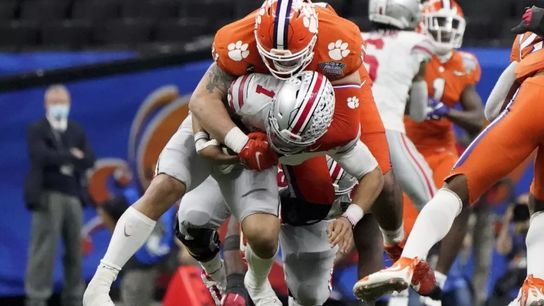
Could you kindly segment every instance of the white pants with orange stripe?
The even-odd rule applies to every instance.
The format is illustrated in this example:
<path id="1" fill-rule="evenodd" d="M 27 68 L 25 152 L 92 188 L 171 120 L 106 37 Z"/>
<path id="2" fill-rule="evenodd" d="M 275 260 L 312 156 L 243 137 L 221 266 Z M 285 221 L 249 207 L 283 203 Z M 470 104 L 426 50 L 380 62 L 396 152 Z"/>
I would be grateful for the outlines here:
<path id="1" fill-rule="evenodd" d="M 436 192 L 436 188 L 433 179 L 432 171 L 423 157 L 417 150 L 415 146 L 405 133 L 391 130 L 386 130 L 386 134 L 390 152 L 391 161 L 395 177 L 402 189 L 410 198 L 420 211 Z"/>

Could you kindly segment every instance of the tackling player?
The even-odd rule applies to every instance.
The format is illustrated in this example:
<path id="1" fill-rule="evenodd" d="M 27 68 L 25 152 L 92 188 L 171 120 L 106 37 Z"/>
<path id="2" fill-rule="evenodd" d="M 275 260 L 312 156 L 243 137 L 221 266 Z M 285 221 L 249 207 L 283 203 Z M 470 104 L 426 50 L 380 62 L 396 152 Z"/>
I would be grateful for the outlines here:
<path id="1" fill-rule="evenodd" d="M 455 218 L 498 180 L 509 173 L 529 156 L 533 151 L 537 150 L 534 178 L 531 187 L 530 201 L 532 214 L 530 226 L 526 239 L 527 249 L 527 277 L 516 299 L 509 306 L 531 306 L 544 304 L 544 265 L 541 259 L 544 243 L 541 234 L 544 230 L 544 172 L 544 127 L 542 119 L 541 98 L 544 88 L 544 51 L 541 47 L 541 43 L 529 33 L 515 39 L 515 44 L 520 44 L 512 49 L 517 51 L 513 56 L 518 62 L 515 72 L 516 81 L 510 91 L 515 93 L 503 101 L 507 105 L 497 118 L 475 139 L 456 163 L 445 181 L 445 185 L 425 207 L 418 217 L 404 249 L 401 259 L 391 268 L 373 274 L 355 284 L 354 291 L 360 298 L 369 300 L 391 291 L 406 288 L 417 269 L 417 263 L 425 258 L 430 248 L 447 234 Z"/>
<path id="2" fill-rule="evenodd" d="M 315 255 L 323 260 L 322 266 L 315 262 L 316 274 L 313 286 L 299 285 L 307 273 L 297 268 L 299 259 L 290 255 L 283 259 L 287 262 L 293 262 L 286 271 L 291 292 L 299 303 L 305 305 L 315 305 L 324 303 L 328 296 L 328 277 L 337 250 L 330 247 L 338 245 L 344 252 L 352 238 L 351 230 L 368 211 L 381 190 L 383 177 L 375 159 L 356 135 L 351 139 L 339 137 L 339 132 L 347 129 L 353 118 L 357 123 L 358 113 L 350 115 L 353 111 L 341 100 L 335 100 L 333 87 L 325 77 L 316 72 L 303 72 L 283 83 L 271 75 L 253 74 L 240 77 L 229 88 L 228 103 L 229 109 L 249 131 L 267 131 L 272 147 L 283 154 L 280 158 L 290 188 L 282 193 L 282 220 L 287 224 L 282 227 L 283 250 L 288 254 L 308 254 L 303 258 L 311 258 Z M 188 194 L 182 201 L 179 212 L 181 239 L 198 261 L 218 257 L 218 248 L 209 249 L 209 242 L 197 238 L 207 231 L 215 231 L 226 217 L 226 208 L 218 191 L 224 180 L 217 177 L 219 184 L 207 181 Z M 329 155 L 359 181 L 359 186 L 353 197 L 353 203 L 348 206 L 345 212 L 330 222 L 321 222 L 329 210 L 333 199 L 311 203 L 313 199 L 320 198 L 320 187 L 326 195 L 327 187 L 333 190 L 330 175 L 323 158 L 315 157 Z M 259 264 L 250 266 L 244 280 L 247 289 L 253 301 L 258 305 L 279 303 L 267 280 L 268 270 L 262 259 L 256 257 L 248 245 L 245 252 L 249 264 Z M 333 177 L 342 172 L 339 167 L 334 167 Z M 217 269 L 206 269 L 207 262 L 202 264 L 210 275 Z M 234 169 L 232 174 L 225 175 L 227 179 L 238 174 Z M 313 187 L 315 194 L 310 196 L 307 191 Z M 302 241 L 294 236 L 305 237 Z M 313 244 L 307 242 L 315 237 Z M 209 275 L 219 282 L 219 278 Z M 307 196 L 300 195 L 306 191 Z"/>
<path id="3" fill-rule="evenodd" d="M 377 159 L 385 177 L 384 188 L 373 211 L 383 230 L 385 241 L 389 248 L 400 250 L 399 244 L 404 236 L 402 225 L 402 203 L 390 170 L 389 152 L 382 123 L 373 100 L 368 75 L 362 64 L 361 55 L 362 42 L 357 26 L 336 14 L 330 6 L 324 6 L 300 0 L 266 0 L 261 8 L 245 17 L 224 27 L 216 34 L 213 53 L 216 63 L 212 65 L 195 91 L 190 103 L 191 110 L 202 126 L 212 137 L 225 144 L 236 152 L 247 139 L 246 135 L 237 128 L 229 117 L 222 103 L 228 87 L 235 77 L 252 72 L 271 74 L 280 79 L 286 79 L 305 70 L 321 72 L 335 85 L 336 98 L 357 113 L 361 108 L 361 138 Z M 358 124 L 347 124 L 338 137 L 345 139 L 353 139 L 359 133 Z M 201 151 L 203 155 L 212 158 L 221 156 L 220 152 L 213 149 Z"/>

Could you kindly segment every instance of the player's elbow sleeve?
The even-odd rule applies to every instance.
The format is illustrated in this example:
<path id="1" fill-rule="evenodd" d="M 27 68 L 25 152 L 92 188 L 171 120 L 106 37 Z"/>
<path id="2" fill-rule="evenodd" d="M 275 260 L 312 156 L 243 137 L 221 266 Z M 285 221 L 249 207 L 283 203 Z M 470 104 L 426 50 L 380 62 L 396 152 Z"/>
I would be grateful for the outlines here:
<path id="1" fill-rule="evenodd" d="M 356 141 L 358 142 L 348 151 L 340 154 L 336 154 L 334 158 L 348 173 L 360 180 L 363 177 L 367 174 L 373 171 L 377 168 L 379 169 L 378 162 L 369 150 L 367 146 L 360 141 Z"/>

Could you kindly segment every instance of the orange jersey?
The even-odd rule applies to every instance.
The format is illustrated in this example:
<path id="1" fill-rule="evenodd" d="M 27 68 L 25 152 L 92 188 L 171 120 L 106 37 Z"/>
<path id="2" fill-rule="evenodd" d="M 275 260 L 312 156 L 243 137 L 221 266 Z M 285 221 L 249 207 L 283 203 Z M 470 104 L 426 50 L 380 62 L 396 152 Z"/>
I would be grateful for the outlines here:
<path id="1" fill-rule="evenodd" d="M 312 62 L 307 66 L 306 70 L 319 72 L 327 77 L 330 81 L 340 79 L 358 70 L 362 63 L 362 47 L 363 43 L 359 28 L 352 22 L 337 15 L 332 8 L 316 6 L 315 9 L 318 15 L 318 35 Z M 214 39 L 212 52 L 214 60 L 221 69 L 234 76 L 239 76 L 254 72 L 268 74 L 269 72 L 258 52 L 254 32 L 256 11 L 245 17 L 225 26 L 218 31 Z"/>
<path id="2" fill-rule="evenodd" d="M 516 78 L 521 82 L 526 78 L 535 74 L 535 73 L 544 69 L 544 51 L 542 50 L 543 44 L 543 38 L 531 32 L 527 32 L 523 34 L 517 35 L 512 46 L 512 49 L 510 58 L 511 62 L 515 61 L 519 63 L 515 70 Z"/>
<path id="3" fill-rule="evenodd" d="M 456 103 L 460 100 L 462 93 L 467 86 L 476 84 L 480 80 L 481 70 L 479 63 L 475 56 L 469 53 L 458 51 L 454 51 L 452 57 L 445 63 L 441 63 L 438 57 L 434 56 L 427 66 L 426 75 L 426 80 L 429 92 L 429 96 L 441 101 L 450 107 L 454 107 Z M 407 134 L 409 137 L 418 148 L 423 147 L 448 147 L 453 148 L 455 145 L 455 139 L 452 122 L 446 118 L 435 120 L 427 120 L 422 123 L 417 123 L 406 117 L 405 122 Z"/>

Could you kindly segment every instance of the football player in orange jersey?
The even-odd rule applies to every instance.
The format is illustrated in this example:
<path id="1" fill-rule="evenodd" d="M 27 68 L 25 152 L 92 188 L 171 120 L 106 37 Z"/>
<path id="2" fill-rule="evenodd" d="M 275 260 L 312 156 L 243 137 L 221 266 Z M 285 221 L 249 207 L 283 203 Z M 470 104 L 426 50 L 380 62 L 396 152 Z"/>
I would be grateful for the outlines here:
<path id="1" fill-rule="evenodd" d="M 429 91 L 430 103 L 430 109 L 427 120 L 422 123 L 417 123 L 406 116 L 405 121 L 407 134 L 432 169 L 435 186 L 441 186 L 443 181 L 458 158 L 453 124 L 457 124 L 473 137 L 481 130 L 483 123 L 482 101 L 475 87 L 480 78 L 481 71 L 477 58 L 471 54 L 455 49 L 461 47 L 465 25 L 461 7 L 453 0 L 433 0 L 425 3 L 423 7 L 423 29 L 434 38 L 437 53 L 428 64 L 425 77 Z M 456 219 L 449 235 L 442 242 L 435 274 L 438 285 L 443 288 L 446 280 L 446 276 L 461 246 L 466 230 L 469 215 L 468 211 Z M 458 110 L 454 107 L 459 103 L 462 109 Z M 444 21 L 450 19 L 449 23 Z"/>
<path id="2" fill-rule="evenodd" d="M 531 187 L 530 203 L 532 215 L 526 239 L 527 249 L 527 277 L 517 297 L 509 306 L 527 306 L 544 305 L 544 263 L 541 259 L 544 248 L 544 240 L 540 236 L 544 229 L 544 122 L 542 118 L 544 107 L 541 102 L 541 98 L 544 93 L 544 53 L 541 42 L 529 33 L 516 38 L 514 52 L 517 49 L 514 88 L 521 84 L 511 99 L 506 98 L 502 103 L 507 105 L 497 118 L 473 141 L 454 166 L 450 173 L 445 179 L 445 184 L 421 212 L 408 239 L 401 258 L 390 268 L 377 272 L 358 282 L 353 289 L 358 296 L 367 299 L 373 299 L 387 292 L 406 288 L 417 271 L 416 265 L 425 258 L 430 248 L 447 234 L 455 218 L 498 180 L 506 175 L 527 158 L 533 151 L 537 150 L 534 178 Z"/>
<path id="3" fill-rule="evenodd" d="M 328 6 L 322 6 L 299 0 L 267 0 L 260 9 L 239 20 L 227 25 L 217 32 L 213 46 L 213 55 L 215 62 L 209 69 L 194 92 L 190 102 L 190 108 L 199 125 L 213 137 L 238 153 L 248 141 L 248 137 L 230 119 L 224 105 L 227 89 L 236 76 L 244 75 L 250 72 L 270 73 L 278 78 L 285 79 L 295 75 L 304 70 L 311 70 L 321 72 L 336 86 L 335 93 L 337 101 L 345 101 L 346 105 L 353 109 L 364 109 L 366 116 L 359 120 L 362 128 L 361 139 L 368 146 L 379 162 L 381 170 L 385 173 L 385 187 L 373 211 L 382 228 L 387 244 L 395 248 L 403 238 L 402 220 L 402 207 L 396 183 L 390 171 L 389 154 L 383 126 L 372 97 L 368 74 L 362 65 L 361 54 L 362 40 L 357 26 L 339 16 Z M 345 139 L 359 134 L 358 124 L 351 124 L 337 136 Z M 201 151 L 202 155 L 213 159 L 222 157 L 222 152 L 213 146 Z M 249 158 L 254 158 L 255 154 L 248 154 Z M 358 233 L 357 225 L 354 232 Z M 247 157 L 241 156 L 242 161 Z"/>

